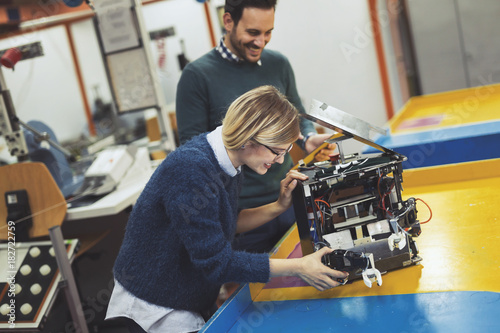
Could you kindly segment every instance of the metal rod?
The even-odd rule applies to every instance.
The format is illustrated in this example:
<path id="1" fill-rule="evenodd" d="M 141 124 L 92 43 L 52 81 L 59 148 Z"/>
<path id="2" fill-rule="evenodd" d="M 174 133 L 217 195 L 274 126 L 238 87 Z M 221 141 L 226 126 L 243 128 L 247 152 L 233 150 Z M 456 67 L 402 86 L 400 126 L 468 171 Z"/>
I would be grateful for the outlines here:
<path id="1" fill-rule="evenodd" d="M 46 141 L 52 146 L 56 149 L 63 153 L 66 157 L 71 158 L 69 159 L 73 158 L 72 154 L 66 149 L 57 143 L 50 139 L 50 135 L 46 132 L 42 133 L 26 123 L 25 123 L 18 118 L 14 120 L 19 123 L 19 124 L 35 134 L 35 136 L 41 140 L 45 140 Z"/>
<path id="2" fill-rule="evenodd" d="M 342 142 L 340 141 L 336 143 L 338 144 L 337 145 L 339 152 L 340 159 L 342 164 L 346 163 L 345 162 L 345 160 L 344 153 L 342 147 Z"/>
<path id="3" fill-rule="evenodd" d="M 52 242 L 58 267 L 60 272 L 66 299 L 75 328 L 75 332 L 89 333 L 85 320 L 84 315 L 75 280 L 72 272 L 60 226 L 55 226 L 49 229 L 49 235 Z"/>
<path id="4" fill-rule="evenodd" d="M 5 80 L 3 74 L 2 68 L 0 65 L 0 91 L 6 90 L 6 85 Z"/>

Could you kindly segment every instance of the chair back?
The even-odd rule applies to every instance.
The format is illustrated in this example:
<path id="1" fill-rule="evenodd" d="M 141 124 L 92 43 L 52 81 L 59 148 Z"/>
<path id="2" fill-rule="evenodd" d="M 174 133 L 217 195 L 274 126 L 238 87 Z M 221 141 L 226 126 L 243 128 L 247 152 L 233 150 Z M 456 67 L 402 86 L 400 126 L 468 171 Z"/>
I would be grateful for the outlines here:
<path id="1" fill-rule="evenodd" d="M 22 162 L 0 167 L 0 240 L 8 240 L 7 223 L 8 211 L 6 193 L 14 191 L 24 190 L 27 192 L 31 216 L 33 224 L 28 233 L 29 238 L 35 238 L 49 235 L 49 228 L 57 225 L 61 225 L 65 217 L 67 210 L 67 205 L 64 196 L 55 181 L 45 164 L 37 162 Z"/>

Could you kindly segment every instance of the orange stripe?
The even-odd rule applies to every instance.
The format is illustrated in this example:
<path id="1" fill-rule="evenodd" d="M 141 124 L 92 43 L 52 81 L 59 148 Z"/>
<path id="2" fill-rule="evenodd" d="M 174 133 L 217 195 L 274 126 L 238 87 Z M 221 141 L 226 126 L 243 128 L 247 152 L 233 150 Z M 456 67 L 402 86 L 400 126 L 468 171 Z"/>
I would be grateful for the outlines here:
<path id="1" fill-rule="evenodd" d="M 378 19 L 377 8 L 376 0 L 368 0 L 371 20 L 377 57 L 379 68 L 381 80 L 384 99 L 388 120 L 394 116 L 394 109 L 393 109 L 391 93 L 384 52 L 383 48 L 382 35 L 380 28 L 380 24 Z"/>
<path id="2" fill-rule="evenodd" d="M 215 47 L 216 45 L 216 41 L 214 31 L 213 29 L 211 17 L 209 9 L 208 4 L 207 2 L 204 2 L 205 16 L 206 14 L 207 23 L 209 31 L 212 47 Z"/>
<path id="3" fill-rule="evenodd" d="M 73 61 L 81 95 L 83 104 L 84 104 L 84 109 L 87 120 L 90 136 L 96 136 L 96 130 L 92 119 L 92 115 L 90 107 L 87 99 L 87 95 L 84 86 L 85 88 L 83 77 L 79 66 L 78 59 L 74 42 L 72 34 L 70 29 L 70 25 L 66 22 L 65 27 L 66 31 Z"/>

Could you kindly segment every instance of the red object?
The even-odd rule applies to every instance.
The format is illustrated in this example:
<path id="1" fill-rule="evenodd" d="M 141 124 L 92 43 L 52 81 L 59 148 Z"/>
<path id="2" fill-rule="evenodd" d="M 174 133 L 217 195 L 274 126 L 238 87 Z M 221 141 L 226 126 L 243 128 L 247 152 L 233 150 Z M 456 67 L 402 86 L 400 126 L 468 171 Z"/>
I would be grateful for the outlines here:
<path id="1" fill-rule="evenodd" d="M 166 69 L 165 68 L 166 60 L 165 40 L 165 38 L 158 38 L 160 39 L 156 39 L 156 43 L 158 50 L 158 67 L 162 70 Z"/>
<path id="2" fill-rule="evenodd" d="M 340 159 L 340 154 L 338 153 L 336 154 L 329 155 L 329 158 L 331 162 L 338 162 Z"/>
<path id="3" fill-rule="evenodd" d="M 8 68 L 14 68 L 15 64 L 22 58 L 22 53 L 19 49 L 15 48 L 11 48 L 4 53 L 0 59 L 0 63 L 4 66 Z"/>

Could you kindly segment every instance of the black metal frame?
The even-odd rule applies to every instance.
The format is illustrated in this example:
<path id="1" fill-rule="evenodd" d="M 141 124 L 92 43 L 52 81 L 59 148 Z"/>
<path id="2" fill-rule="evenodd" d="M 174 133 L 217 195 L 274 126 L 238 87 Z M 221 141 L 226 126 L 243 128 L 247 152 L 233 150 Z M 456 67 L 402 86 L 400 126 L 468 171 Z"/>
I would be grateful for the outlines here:
<path id="1" fill-rule="evenodd" d="M 369 222 L 335 228 L 335 223 L 331 222 L 332 227 L 327 228 L 326 220 L 320 221 L 315 199 L 323 197 L 325 192 L 332 191 L 335 186 L 339 186 L 343 190 L 355 185 L 363 184 L 364 190 L 374 192 L 367 194 L 374 195 L 371 204 L 387 199 L 388 209 L 397 219 L 398 226 L 392 225 L 388 222 L 391 228 L 391 232 L 379 234 L 374 237 L 364 234 L 364 236 L 373 238 L 371 242 L 365 242 L 346 249 L 333 249 L 342 251 L 346 250 L 352 253 L 369 253 L 373 254 L 375 266 L 380 272 L 384 272 L 414 264 L 422 260 L 418 255 L 418 249 L 412 237 L 418 235 L 420 230 L 416 215 L 415 199 L 411 198 L 404 202 L 401 195 L 402 187 L 402 164 L 404 156 L 386 153 L 371 157 L 358 158 L 357 161 L 365 161 L 357 166 L 345 164 L 345 168 L 338 164 L 332 163 L 325 165 L 303 168 L 298 170 L 310 176 L 308 180 L 299 183 L 292 193 L 293 203 L 303 255 L 309 255 L 323 246 L 331 246 L 324 238 L 325 235 L 349 229 L 352 235 L 356 227 L 366 228 L 365 225 L 370 223 L 389 220 L 388 216 L 381 216 L 379 211 Z M 403 232 L 400 234 L 405 238 L 406 244 L 402 249 L 396 248 L 391 250 L 388 243 L 389 236 L 393 234 L 412 227 L 419 231 L 407 233 Z M 393 185 L 394 190 L 390 193 L 395 197 L 391 200 L 385 197 L 381 198 L 378 188 L 374 187 L 374 180 L 379 186 L 381 181 L 386 179 Z M 338 255 L 333 253 L 323 258 L 324 263 L 335 269 L 341 269 L 346 267 L 338 267 Z M 361 278 L 362 267 L 350 267 L 350 280 Z M 393 177 L 388 177 L 389 173 Z"/>

